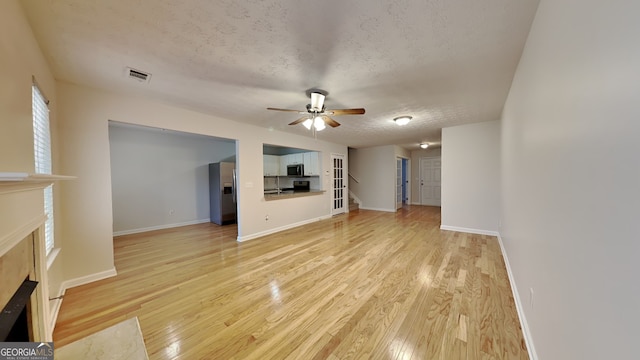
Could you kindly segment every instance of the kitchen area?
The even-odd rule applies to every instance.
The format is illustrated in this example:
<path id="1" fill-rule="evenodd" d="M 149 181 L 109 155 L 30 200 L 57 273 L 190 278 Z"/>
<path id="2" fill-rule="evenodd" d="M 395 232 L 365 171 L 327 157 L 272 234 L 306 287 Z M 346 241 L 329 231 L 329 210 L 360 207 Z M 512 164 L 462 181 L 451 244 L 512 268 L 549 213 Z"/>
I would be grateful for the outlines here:
<path id="1" fill-rule="evenodd" d="M 325 192 L 321 188 L 321 183 L 320 179 L 321 169 L 318 152 L 307 150 L 283 147 L 265 144 L 263 148 L 263 153 L 264 197 L 266 201 L 306 196 L 318 195 Z"/>

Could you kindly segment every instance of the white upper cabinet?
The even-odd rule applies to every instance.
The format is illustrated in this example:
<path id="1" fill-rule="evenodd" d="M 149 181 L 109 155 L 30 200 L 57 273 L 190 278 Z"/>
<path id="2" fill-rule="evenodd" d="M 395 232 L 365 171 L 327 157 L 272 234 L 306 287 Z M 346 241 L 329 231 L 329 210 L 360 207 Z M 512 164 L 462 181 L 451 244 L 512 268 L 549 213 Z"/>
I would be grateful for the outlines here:
<path id="1" fill-rule="evenodd" d="M 296 154 L 291 154 L 280 156 L 280 175 L 285 176 L 287 175 L 287 166 L 290 165 L 303 164 L 303 155 L 302 153 L 298 153 Z"/>
<path id="2" fill-rule="evenodd" d="M 263 176 L 287 176 L 287 166 L 290 165 L 304 164 L 304 176 L 320 176 L 319 157 L 319 152 L 307 152 L 305 153 L 290 154 L 281 156 L 273 155 L 263 155 Z"/>
<path id="3" fill-rule="evenodd" d="M 279 171 L 280 171 L 280 157 L 273 155 L 263 155 L 263 172 L 264 176 L 274 176 L 281 175 Z M 285 169 L 286 170 L 286 166 Z"/>
<path id="4" fill-rule="evenodd" d="M 303 153 L 299 153 L 295 154 L 292 154 L 286 155 L 288 160 L 288 165 L 304 164 L 303 163 Z"/>
<path id="5" fill-rule="evenodd" d="M 318 152 L 308 152 L 303 154 L 304 174 L 306 176 L 318 176 L 320 171 L 319 168 Z"/>
<path id="6" fill-rule="evenodd" d="M 282 155 L 284 156 L 279 156 L 280 160 L 279 167 L 280 173 L 278 173 L 282 176 L 286 176 L 287 174 L 287 166 L 288 164 L 287 159 L 287 155 Z"/>

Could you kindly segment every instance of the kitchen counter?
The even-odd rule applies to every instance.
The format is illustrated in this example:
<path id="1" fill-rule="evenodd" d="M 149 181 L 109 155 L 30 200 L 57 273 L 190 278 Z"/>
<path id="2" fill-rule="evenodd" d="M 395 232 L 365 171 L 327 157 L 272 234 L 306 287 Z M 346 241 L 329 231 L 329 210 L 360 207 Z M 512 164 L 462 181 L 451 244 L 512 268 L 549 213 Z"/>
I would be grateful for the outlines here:
<path id="1" fill-rule="evenodd" d="M 285 199 L 292 198 L 311 196 L 324 194 L 326 190 L 315 190 L 311 189 L 313 190 L 303 191 L 286 190 L 278 192 L 276 191 L 265 190 L 264 197 L 266 201 Z"/>

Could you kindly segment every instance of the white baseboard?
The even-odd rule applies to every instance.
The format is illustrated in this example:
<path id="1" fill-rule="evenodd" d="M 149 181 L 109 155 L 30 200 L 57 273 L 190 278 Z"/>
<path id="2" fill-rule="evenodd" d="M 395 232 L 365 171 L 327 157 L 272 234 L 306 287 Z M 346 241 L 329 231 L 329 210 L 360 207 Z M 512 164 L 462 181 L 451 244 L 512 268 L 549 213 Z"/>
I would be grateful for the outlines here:
<path id="1" fill-rule="evenodd" d="M 363 210 L 381 211 L 384 212 L 395 212 L 398 210 L 396 209 L 392 209 L 380 208 L 376 208 L 366 207 L 360 206 L 360 209 Z"/>
<path id="2" fill-rule="evenodd" d="M 523 333 L 530 360 L 538 360 L 533 341 L 528 325 L 523 309 L 523 307 L 511 268 L 506 251 L 499 232 L 493 231 L 459 227 L 443 225 L 441 225 L 439 229 L 445 230 L 485 235 L 496 236 L 498 240 L 501 251 L 505 264 L 508 276 L 518 315 L 522 328 Z"/>
<path id="3" fill-rule="evenodd" d="M 160 225 L 156 226 L 128 230 L 118 231 L 113 232 L 113 236 L 117 236 L 133 234 L 145 232 L 172 228 L 197 224 L 206 223 L 210 221 L 210 219 L 199 219 L 201 220 L 196 220 L 178 223 Z"/>
<path id="4" fill-rule="evenodd" d="M 499 236 L 499 232 L 479 229 L 477 229 L 460 227 L 444 225 L 441 225 L 439 229 L 444 230 L 460 232 L 476 234 L 494 236 Z"/>
<path id="5" fill-rule="evenodd" d="M 538 360 L 533 341 L 523 309 L 522 303 L 515 281 L 504 245 L 500 235 L 498 232 L 497 236 L 500 247 L 507 271 L 509 280 L 511 287 L 519 319 L 522 326 L 522 329 L 530 360 Z"/>
<path id="6" fill-rule="evenodd" d="M 321 217 L 307 220 L 271 229 L 256 233 L 244 236 L 238 236 L 237 239 L 238 242 L 242 242 L 254 239 L 286 230 L 307 224 L 327 219 L 331 219 L 332 215 L 326 215 Z"/>
<path id="7" fill-rule="evenodd" d="M 67 289 L 86 284 L 90 283 L 104 279 L 116 276 L 117 274 L 115 267 L 108 270 L 68 280 L 64 281 L 61 285 L 64 293 Z"/>
<path id="8" fill-rule="evenodd" d="M 53 308 L 50 308 L 50 314 L 51 312 L 50 321 L 50 327 L 52 334 L 53 334 L 63 299 L 64 293 L 65 295 L 67 289 L 86 284 L 96 281 L 112 277 L 117 275 L 117 272 L 114 266 L 114 268 L 101 272 L 77 278 L 67 280 L 61 283 L 60 287 L 55 297 L 62 297 L 59 299 L 53 300 L 54 302 Z"/>
<path id="9" fill-rule="evenodd" d="M 53 338 L 53 334 L 61 306 L 64 294 L 65 294 L 66 290 L 61 284 L 58 290 L 53 297 L 60 297 L 57 299 L 49 301 L 50 307 L 50 324 L 49 328 L 51 331 L 51 338 Z"/>

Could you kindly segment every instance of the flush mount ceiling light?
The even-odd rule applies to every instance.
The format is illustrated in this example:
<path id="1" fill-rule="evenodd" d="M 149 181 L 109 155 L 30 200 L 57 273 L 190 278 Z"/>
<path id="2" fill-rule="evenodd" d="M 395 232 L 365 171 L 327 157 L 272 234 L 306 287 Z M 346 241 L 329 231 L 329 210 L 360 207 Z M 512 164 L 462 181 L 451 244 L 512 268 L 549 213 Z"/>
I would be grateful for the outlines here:
<path id="1" fill-rule="evenodd" d="M 423 150 L 424 149 L 428 148 L 429 144 L 427 143 L 421 143 L 420 146 Z"/>
<path id="2" fill-rule="evenodd" d="M 397 117 L 393 119 L 394 122 L 400 126 L 403 126 L 409 123 L 412 118 L 411 116 L 400 116 L 402 117 Z"/>

